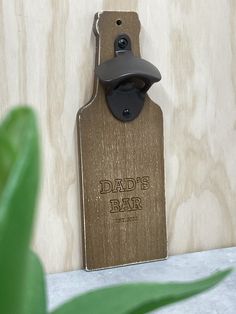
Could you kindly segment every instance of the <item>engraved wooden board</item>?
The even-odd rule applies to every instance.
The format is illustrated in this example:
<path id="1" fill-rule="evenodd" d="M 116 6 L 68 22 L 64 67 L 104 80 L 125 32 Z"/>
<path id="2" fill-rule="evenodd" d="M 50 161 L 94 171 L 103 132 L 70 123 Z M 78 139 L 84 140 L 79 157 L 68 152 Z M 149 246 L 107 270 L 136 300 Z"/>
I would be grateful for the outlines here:
<path id="1" fill-rule="evenodd" d="M 103 87 L 95 77 L 94 90 L 92 100 L 79 110 L 77 117 L 80 170 L 82 214 L 83 215 L 84 267 L 89 270 L 167 258 L 166 220 L 165 209 L 164 172 L 163 143 L 163 119 L 162 112 L 159 106 L 146 96 L 143 109 L 139 116 L 133 121 L 124 123 L 116 119 L 109 110 L 107 105 Z M 124 33 L 128 34 L 132 42 L 132 50 L 135 56 L 140 56 L 139 42 L 140 23 L 136 12 L 118 12 L 106 11 L 95 15 L 94 30 L 97 42 L 96 65 L 114 57 L 114 41 L 118 34 Z"/>

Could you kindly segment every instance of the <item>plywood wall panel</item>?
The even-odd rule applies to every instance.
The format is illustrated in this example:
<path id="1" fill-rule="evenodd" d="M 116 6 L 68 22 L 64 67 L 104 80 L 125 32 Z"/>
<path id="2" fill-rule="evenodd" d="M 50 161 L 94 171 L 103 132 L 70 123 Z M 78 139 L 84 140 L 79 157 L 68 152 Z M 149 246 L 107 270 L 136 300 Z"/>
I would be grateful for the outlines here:
<path id="1" fill-rule="evenodd" d="M 152 87 L 150 97 L 161 106 L 164 113 L 166 190 L 169 248 L 171 254 L 228 246 L 236 244 L 236 144 L 236 5 L 235 1 L 219 0 L 198 1 L 188 0 L 148 0 L 118 0 L 114 1 L 52 0 L 0 0 L 0 112 L 1 116 L 14 105 L 24 103 L 32 105 L 37 111 L 41 128 L 43 155 L 43 174 L 38 216 L 33 244 L 34 248 L 40 255 L 48 272 L 71 270 L 81 267 L 81 243 L 80 212 L 78 198 L 75 122 L 77 110 L 90 99 L 92 91 L 95 45 L 92 27 L 94 13 L 103 10 L 133 10 L 139 13 L 142 26 L 141 35 L 141 50 L 143 57 L 157 65 L 164 77 L 161 82 Z"/>

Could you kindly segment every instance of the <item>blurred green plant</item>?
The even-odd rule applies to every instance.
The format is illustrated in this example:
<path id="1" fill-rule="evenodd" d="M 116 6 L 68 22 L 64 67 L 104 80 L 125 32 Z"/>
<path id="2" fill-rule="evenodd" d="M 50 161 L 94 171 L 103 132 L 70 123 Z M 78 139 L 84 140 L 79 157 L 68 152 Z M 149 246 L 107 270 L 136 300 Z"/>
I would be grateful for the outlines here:
<path id="1" fill-rule="evenodd" d="M 28 107 L 20 107 L 10 112 L 0 126 L 0 314 L 48 314 L 45 290 L 44 274 L 39 258 L 29 249 L 36 205 L 36 201 L 39 182 L 40 169 L 38 133 L 35 113 Z M 208 278 L 188 283 L 144 283 L 126 284 L 100 289 L 84 294 L 69 301 L 52 312 L 52 314 L 73 314 L 78 313 L 95 314 L 137 314 L 145 313 L 169 304 L 185 299 L 204 291 L 214 286 L 226 277 L 232 271 L 228 269 L 214 274 Z"/>

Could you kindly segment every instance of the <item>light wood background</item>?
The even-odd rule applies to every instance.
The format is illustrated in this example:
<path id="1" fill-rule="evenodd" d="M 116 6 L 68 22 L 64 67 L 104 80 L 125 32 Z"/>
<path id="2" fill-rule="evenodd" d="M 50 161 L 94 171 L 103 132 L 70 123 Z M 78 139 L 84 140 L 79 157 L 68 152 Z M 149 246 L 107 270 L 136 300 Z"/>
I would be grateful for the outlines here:
<path id="1" fill-rule="evenodd" d="M 0 0 L 0 117 L 15 104 L 30 104 L 35 108 L 38 114 L 41 127 L 43 154 L 43 176 L 39 210 L 33 246 L 42 259 L 48 272 L 64 271 L 80 268 L 82 259 L 81 249 L 80 212 L 78 201 L 78 196 L 75 124 L 77 110 L 90 99 L 92 91 L 95 47 L 95 40 L 92 31 L 93 15 L 99 10 L 133 10 L 139 13 L 142 26 L 141 35 L 141 48 L 142 56 L 156 65 L 162 73 L 163 80 L 151 88 L 149 96 L 163 108 L 164 116 L 166 191 L 169 247 L 169 255 L 173 254 L 236 245 L 236 0 L 104 0 Z"/>

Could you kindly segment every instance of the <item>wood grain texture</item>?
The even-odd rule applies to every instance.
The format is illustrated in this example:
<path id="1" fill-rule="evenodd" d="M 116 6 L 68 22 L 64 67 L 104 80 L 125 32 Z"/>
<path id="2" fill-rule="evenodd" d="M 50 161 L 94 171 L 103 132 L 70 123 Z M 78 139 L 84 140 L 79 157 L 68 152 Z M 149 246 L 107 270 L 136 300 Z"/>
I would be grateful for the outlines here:
<path id="1" fill-rule="evenodd" d="M 41 127 L 43 152 L 43 176 L 38 218 L 33 246 L 41 257 L 48 272 L 52 272 L 75 269 L 82 265 L 80 216 L 78 202 L 77 167 L 75 132 L 76 113 L 81 106 L 89 101 L 92 95 L 95 45 L 95 40 L 91 30 L 95 12 L 103 10 L 133 10 L 138 12 L 141 23 L 141 55 L 159 68 L 162 75 L 162 81 L 151 88 L 149 95 L 163 109 L 164 123 L 166 190 L 166 204 L 168 225 L 169 255 L 199 250 L 236 245 L 236 109 L 236 2 L 232 0 L 157 0 L 125 0 L 108 1 L 96 0 L 85 1 L 79 0 L 0 0 L 0 113 L 1 117 L 11 107 L 20 103 L 32 104 L 38 113 Z"/>
<path id="2" fill-rule="evenodd" d="M 79 153 L 81 176 L 81 208 L 83 213 L 84 257 L 84 267 L 89 270 L 167 258 L 167 253 L 164 177 L 163 117 L 160 107 L 151 101 L 149 97 L 145 98 L 143 109 L 137 118 L 131 122 L 125 123 L 118 120 L 111 114 L 106 102 L 104 88 L 96 78 L 94 86 L 94 98 L 79 111 L 77 121 L 78 125 Z M 140 23 L 136 12 L 112 12 L 106 11 L 95 16 L 95 32 L 97 39 L 97 65 L 114 58 L 114 42 L 119 34 L 126 34 L 130 37 L 132 45 L 132 51 L 136 56 L 140 56 L 139 41 Z M 116 20 L 122 20 L 121 26 L 116 24 Z"/>

